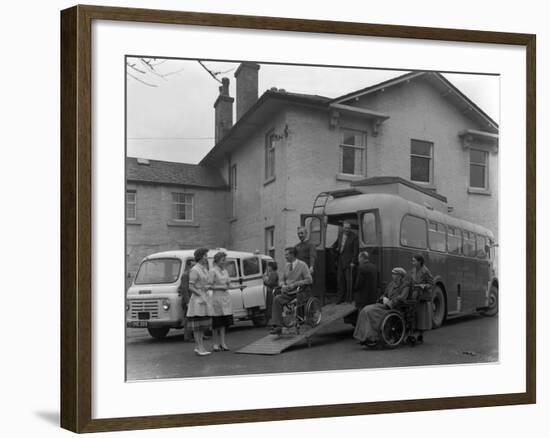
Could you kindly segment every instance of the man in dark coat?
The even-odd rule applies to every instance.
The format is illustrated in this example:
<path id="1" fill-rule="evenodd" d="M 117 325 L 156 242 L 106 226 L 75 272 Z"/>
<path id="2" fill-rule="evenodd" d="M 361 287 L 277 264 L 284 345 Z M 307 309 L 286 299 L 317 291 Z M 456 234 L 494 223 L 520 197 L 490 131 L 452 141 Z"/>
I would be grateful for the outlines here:
<path id="1" fill-rule="evenodd" d="M 376 265 L 369 261 L 369 255 L 367 251 L 363 251 L 358 255 L 359 264 L 353 290 L 354 292 L 354 300 L 356 307 L 360 309 L 367 305 L 375 303 L 379 299 L 378 282 L 378 271 Z"/>
<path id="2" fill-rule="evenodd" d="M 351 225 L 348 221 L 343 223 L 343 231 L 333 245 L 332 248 L 337 257 L 337 279 L 338 291 L 336 299 L 336 303 L 348 302 L 352 301 L 351 291 L 353 283 L 353 270 L 356 266 L 359 249 L 358 238 L 351 229 Z"/>
<path id="3" fill-rule="evenodd" d="M 316 259 L 316 250 L 315 245 L 306 240 L 306 231 L 305 227 L 301 226 L 297 229 L 297 234 L 300 241 L 295 247 L 297 251 L 297 258 L 305 262 L 309 268 L 311 274 L 313 275 Z"/>

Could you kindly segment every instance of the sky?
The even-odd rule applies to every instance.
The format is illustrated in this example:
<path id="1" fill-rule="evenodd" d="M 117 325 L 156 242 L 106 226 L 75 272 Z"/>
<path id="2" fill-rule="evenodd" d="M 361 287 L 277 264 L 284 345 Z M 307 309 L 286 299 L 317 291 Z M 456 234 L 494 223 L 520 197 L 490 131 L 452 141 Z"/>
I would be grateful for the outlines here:
<path id="1" fill-rule="evenodd" d="M 128 68 L 127 85 L 127 156 L 197 164 L 214 145 L 214 103 L 219 93 L 219 83 L 195 60 L 155 60 L 154 72 L 139 59 L 128 59 L 135 68 Z M 316 94 L 332 98 L 402 75 L 408 71 L 342 68 L 272 64 L 262 64 L 259 73 L 259 97 L 265 91 L 273 87 L 282 88 L 290 92 Z M 443 73 L 445 77 L 466 95 L 499 124 L 499 77 L 479 74 Z M 233 62 L 203 61 L 204 65 L 212 72 L 221 72 L 217 77 L 228 77 L 230 81 L 230 95 L 236 97 L 234 72 L 240 63 Z M 236 112 L 235 105 L 233 111 L 235 117 Z"/>

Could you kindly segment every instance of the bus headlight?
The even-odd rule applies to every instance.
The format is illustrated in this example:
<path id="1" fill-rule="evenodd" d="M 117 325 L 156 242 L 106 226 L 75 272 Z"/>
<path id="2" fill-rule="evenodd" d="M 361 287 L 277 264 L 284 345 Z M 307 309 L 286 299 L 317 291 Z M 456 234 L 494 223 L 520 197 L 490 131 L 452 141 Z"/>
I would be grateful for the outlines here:
<path id="1" fill-rule="evenodd" d="M 170 302 L 167 300 L 163 300 L 162 305 L 162 307 L 164 311 L 168 311 L 170 308 Z"/>

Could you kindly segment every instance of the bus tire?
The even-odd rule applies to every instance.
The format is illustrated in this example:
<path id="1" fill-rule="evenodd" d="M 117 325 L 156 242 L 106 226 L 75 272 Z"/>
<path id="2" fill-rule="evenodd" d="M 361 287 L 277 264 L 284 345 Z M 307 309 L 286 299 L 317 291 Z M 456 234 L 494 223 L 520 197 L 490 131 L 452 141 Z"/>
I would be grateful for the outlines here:
<path id="1" fill-rule="evenodd" d="M 485 316 L 491 316 L 489 317 L 495 316 L 498 312 L 498 288 L 496 285 L 492 285 L 489 291 L 489 301 L 487 309 L 481 313 Z"/>
<path id="2" fill-rule="evenodd" d="M 446 307 L 446 299 L 445 294 L 439 285 L 435 285 L 432 290 L 432 304 L 433 308 L 432 323 L 433 328 L 439 328 L 443 323 L 445 319 Z"/>
<path id="3" fill-rule="evenodd" d="M 169 327 L 162 327 L 154 328 L 148 327 L 147 329 L 150 335 L 154 338 L 158 340 L 160 340 L 164 339 L 167 335 L 170 329 Z"/>

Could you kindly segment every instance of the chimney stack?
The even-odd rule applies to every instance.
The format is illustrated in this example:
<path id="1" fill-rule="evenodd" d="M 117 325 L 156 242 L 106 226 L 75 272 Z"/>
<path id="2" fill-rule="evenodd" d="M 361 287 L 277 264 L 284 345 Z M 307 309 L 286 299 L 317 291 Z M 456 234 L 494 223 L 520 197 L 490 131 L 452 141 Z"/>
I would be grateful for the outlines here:
<path id="1" fill-rule="evenodd" d="M 222 84 L 219 88 L 220 93 L 214 104 L 215 112 L 215 145 L 228 133 L 232 126 L 233 122 L 233 106 L 234 98 L 229 96 L 229 79 L 225 76 L 222 80 Z"/>
<path id="2" fill-rule="evenodd" d="M 258 72 L 260 68 L 260 64 L 249 62 L 243 62 L 237 69 L 234 75 L 236 79 L 236 97 L 237 101 L 236 106 L 237 117 L 236 120 L 238 121 L 258 99 Z"/>

